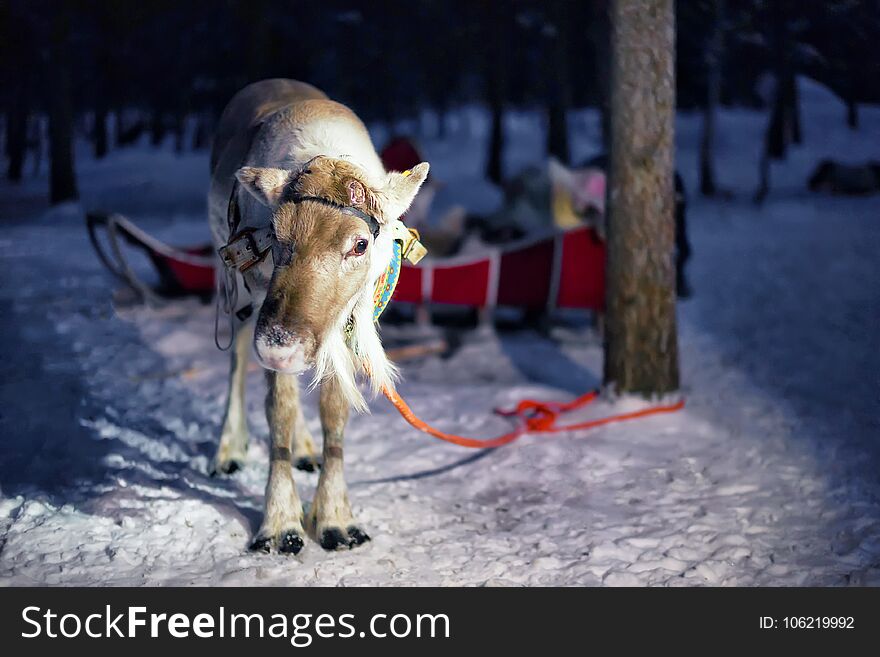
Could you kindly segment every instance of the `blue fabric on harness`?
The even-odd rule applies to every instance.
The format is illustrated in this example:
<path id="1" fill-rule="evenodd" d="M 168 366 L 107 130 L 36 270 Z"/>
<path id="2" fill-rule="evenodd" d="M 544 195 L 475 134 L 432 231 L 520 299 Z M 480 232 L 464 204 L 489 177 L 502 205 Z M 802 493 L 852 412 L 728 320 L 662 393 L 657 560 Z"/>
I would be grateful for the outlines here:
<path id="1" fill-rule="evenodd" d="M 377 281 L 374 293 L 374 303 L 373 320 L 377 322 L 387 306 L 393 294 L 397 284 L 401 270 L 402 252 L 402 243 L 397 239 L 393 243 L 392 257 L 384 274 Z"/>

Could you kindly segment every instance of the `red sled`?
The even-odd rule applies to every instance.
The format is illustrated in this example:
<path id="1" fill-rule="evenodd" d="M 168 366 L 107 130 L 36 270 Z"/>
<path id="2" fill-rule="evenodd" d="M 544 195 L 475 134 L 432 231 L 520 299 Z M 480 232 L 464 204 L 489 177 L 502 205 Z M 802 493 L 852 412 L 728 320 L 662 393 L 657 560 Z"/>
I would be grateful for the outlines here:
<path id="1" fill-rule="evenodd" d="M 490 247 L 480 255 L 424 260 L 417 266 L 404 265 L 392 300 L 417 304 L 438 304 L 482 308 L 504 306 L 551 311 L 558 308 L 587 309 L 601 312 L 604 308 L 605 272 L 605 246 L 593 228 L 577 227 L 566 231 L 496 247 Z M 215 274 L 218 261 L 212 244 L 179 248 L 170 246 L 151 236 L 122 215 L 90 213 L 86 216 L 89 237 L 100 259 L 112 274 L 127 284 L 148 302 L 161 303 L 163 299 L 195 294 L 207 301 L 215 292 Z M 159 276 L 159 286 L 150 286 L 138 277 L 124 255 L 123 244 L 140 250 L 148 256 Z"/>
<path id="2" fill-rule="evenodd" d="M 605 278 L 605 246 L 596 231 L 588 227 L 579 227 L 538 238 L 530 238 L 514 243 L 493 247 L 476 256 L 462 256 L 440 259 L 426 259 L 417 266 L 404 265 L 392 300 L 418 304 L 433 303 L 484 308 L 503 306 L 550 311 L 560 308 L 573 308 L 600 311 L 604 310 Z"/>

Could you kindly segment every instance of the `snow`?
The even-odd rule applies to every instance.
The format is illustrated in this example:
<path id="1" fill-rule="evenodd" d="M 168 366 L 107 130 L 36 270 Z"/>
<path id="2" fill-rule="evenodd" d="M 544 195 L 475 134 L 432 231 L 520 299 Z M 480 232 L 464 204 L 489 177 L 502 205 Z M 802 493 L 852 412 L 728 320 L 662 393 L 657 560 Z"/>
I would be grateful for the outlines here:
<path id="1" fill-rule="evenodd" d="M 846 129 L 844 108 L 819 87 L 801 83 L 806 143 L 774 168 L 772 192 L 762 207 L 751 205 L 765 115 L 743 110 L 724 110 L 719 117 L 719 180 L 735 195 L 729 200 L 705 200 L 694 195 L 699 116 L 682 114 L 678 120 L 678 164 L 690 193 L 689 220 L 695 253 L 690 272 L 696 296 L 678 306 L 685 411 L 572 435 L 530 436 L 497 451 L 466 451 L 434 441 L 410 429 L 384 400 L 374 401 L 371 414 L 352 417 L 347 433 L 346 470 L 354 512 L 374 541 L 353 551 L 327 553 L 311 540 L 297 557 L 250 554 L 245 548 L 260 520 L 268 463 L 261 373 L 254 366 L 248 376 L 248 405 L 252 439 L 249 465 L 231 478 L 215 479 L 206 474 L 221 424 L 227 362 L 212 344 L 212 307 L 189 299 L 158 309 L 113 307 L 111 282 L 90 251 L 82 223 L 82 206 L 122 211 L 159 237 L 184 243 L 204 240 L 207 156 L 138 149 L 117 152 L 97 163 L 83 150 L 78 164 L 83 202 L 45 211 L 45 174 L 16 188 L 3 183 L 0 259 L 4 265 L 0 421 L 0 583 L 7 585 L 614 585 L 880 585 L 880 513 L 878 471 L 880 267 L 880 197 L 838 198 L 808 195 L 804 183 L 811 167 L 825 155 L 852 162 L 880 157 L 880 108 L 861 107 L 859 132 Z M 480 437 L 499 434 L 509 425 L 488 411 L 526 398 L 567 399 L 600 383 L 602 342 L 584 321 L 570 321 L 547 337 L 527 330 L 465 333 L 453 355 L 406 363 L 401 393 L 424 419 L 442 429 Z M 438 210 L 457 201 L 481 211 L 498 202 L 497 193 L 480 180 L 486 134 L 486 114 L 470 107 L 457 113 L 449 141 L 422 140 L 443 189 Z M 525 111 L 509 117 L 508 173 L 539 162 L 542 140 L 539 116 Z M 576 159 L 592 154 L 599 131 L 593 112 L 572 116 Z M 642 401 L 601 399 L 571 420 L 629 410 Z M 385 326 L 385 342 L 392 345 L 416 333 L 411 326 Z M 318 475 L 296 472 L 302 498 L 311 500 Z M 310 428 L 319 436 L 315 395 L 305 395 Z"/>

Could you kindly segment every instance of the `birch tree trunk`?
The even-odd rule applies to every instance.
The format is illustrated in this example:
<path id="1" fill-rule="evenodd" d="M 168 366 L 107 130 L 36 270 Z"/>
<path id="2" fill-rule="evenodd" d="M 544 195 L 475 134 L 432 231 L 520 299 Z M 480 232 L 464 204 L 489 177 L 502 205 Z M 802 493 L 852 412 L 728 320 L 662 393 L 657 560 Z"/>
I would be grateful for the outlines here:
<path id="1" fill-rule="evenodd" d="M 605 362 L 605 383 L 615 391 L 651 395 L 675 391 L 679 385 L 678 350 L 675 312 L 674 237 L 674 152 L 675 72 L 674 61 L 675 31 L 673 0 L 613 0 L 610 4 L 612 33 L 611 42 L 611 142 Z"/>

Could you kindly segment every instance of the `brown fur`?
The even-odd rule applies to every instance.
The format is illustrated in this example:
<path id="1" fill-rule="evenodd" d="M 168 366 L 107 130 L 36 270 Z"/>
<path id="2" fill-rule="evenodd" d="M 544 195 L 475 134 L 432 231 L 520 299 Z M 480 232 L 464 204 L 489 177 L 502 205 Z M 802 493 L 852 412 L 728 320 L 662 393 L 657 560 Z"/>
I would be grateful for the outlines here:
<path id="1" fill-rule="evenodd" d="M 304 196 L 316 196 L 341 205 L 349 205 L 373 214 L 382 215 L 380 206 L 379 193 L 368 185 L 359 167 L 342 159 L 319 157 L 309 163 L 307 170 L 297 177 L 290 186 L 291 190 Z"/>
<path id="2" fill-rule="evenodd" d="M 346 272 L 332 275 L 340 266 L 355 239 L 370 236 L 366 226 L 362 219 L 342 214 L 336 209 L 311 202 L 305 202 L 298 204 L 288 203 L 280 207 L 275 216 L 276 235 L 282 248 L 296 249 L 289 267 L 277 268 L 259 316 L 257 328 L 258 335 L 273 326 L 281 326 L 306 342 L 306 358 L 310 361 L 314 359 L 316 349 L 323 339 L 325 331 L 333 328 L 334 320 L 357 291 L 364 286 L 368 272 L 367 266 L 353 266 Z"/>

